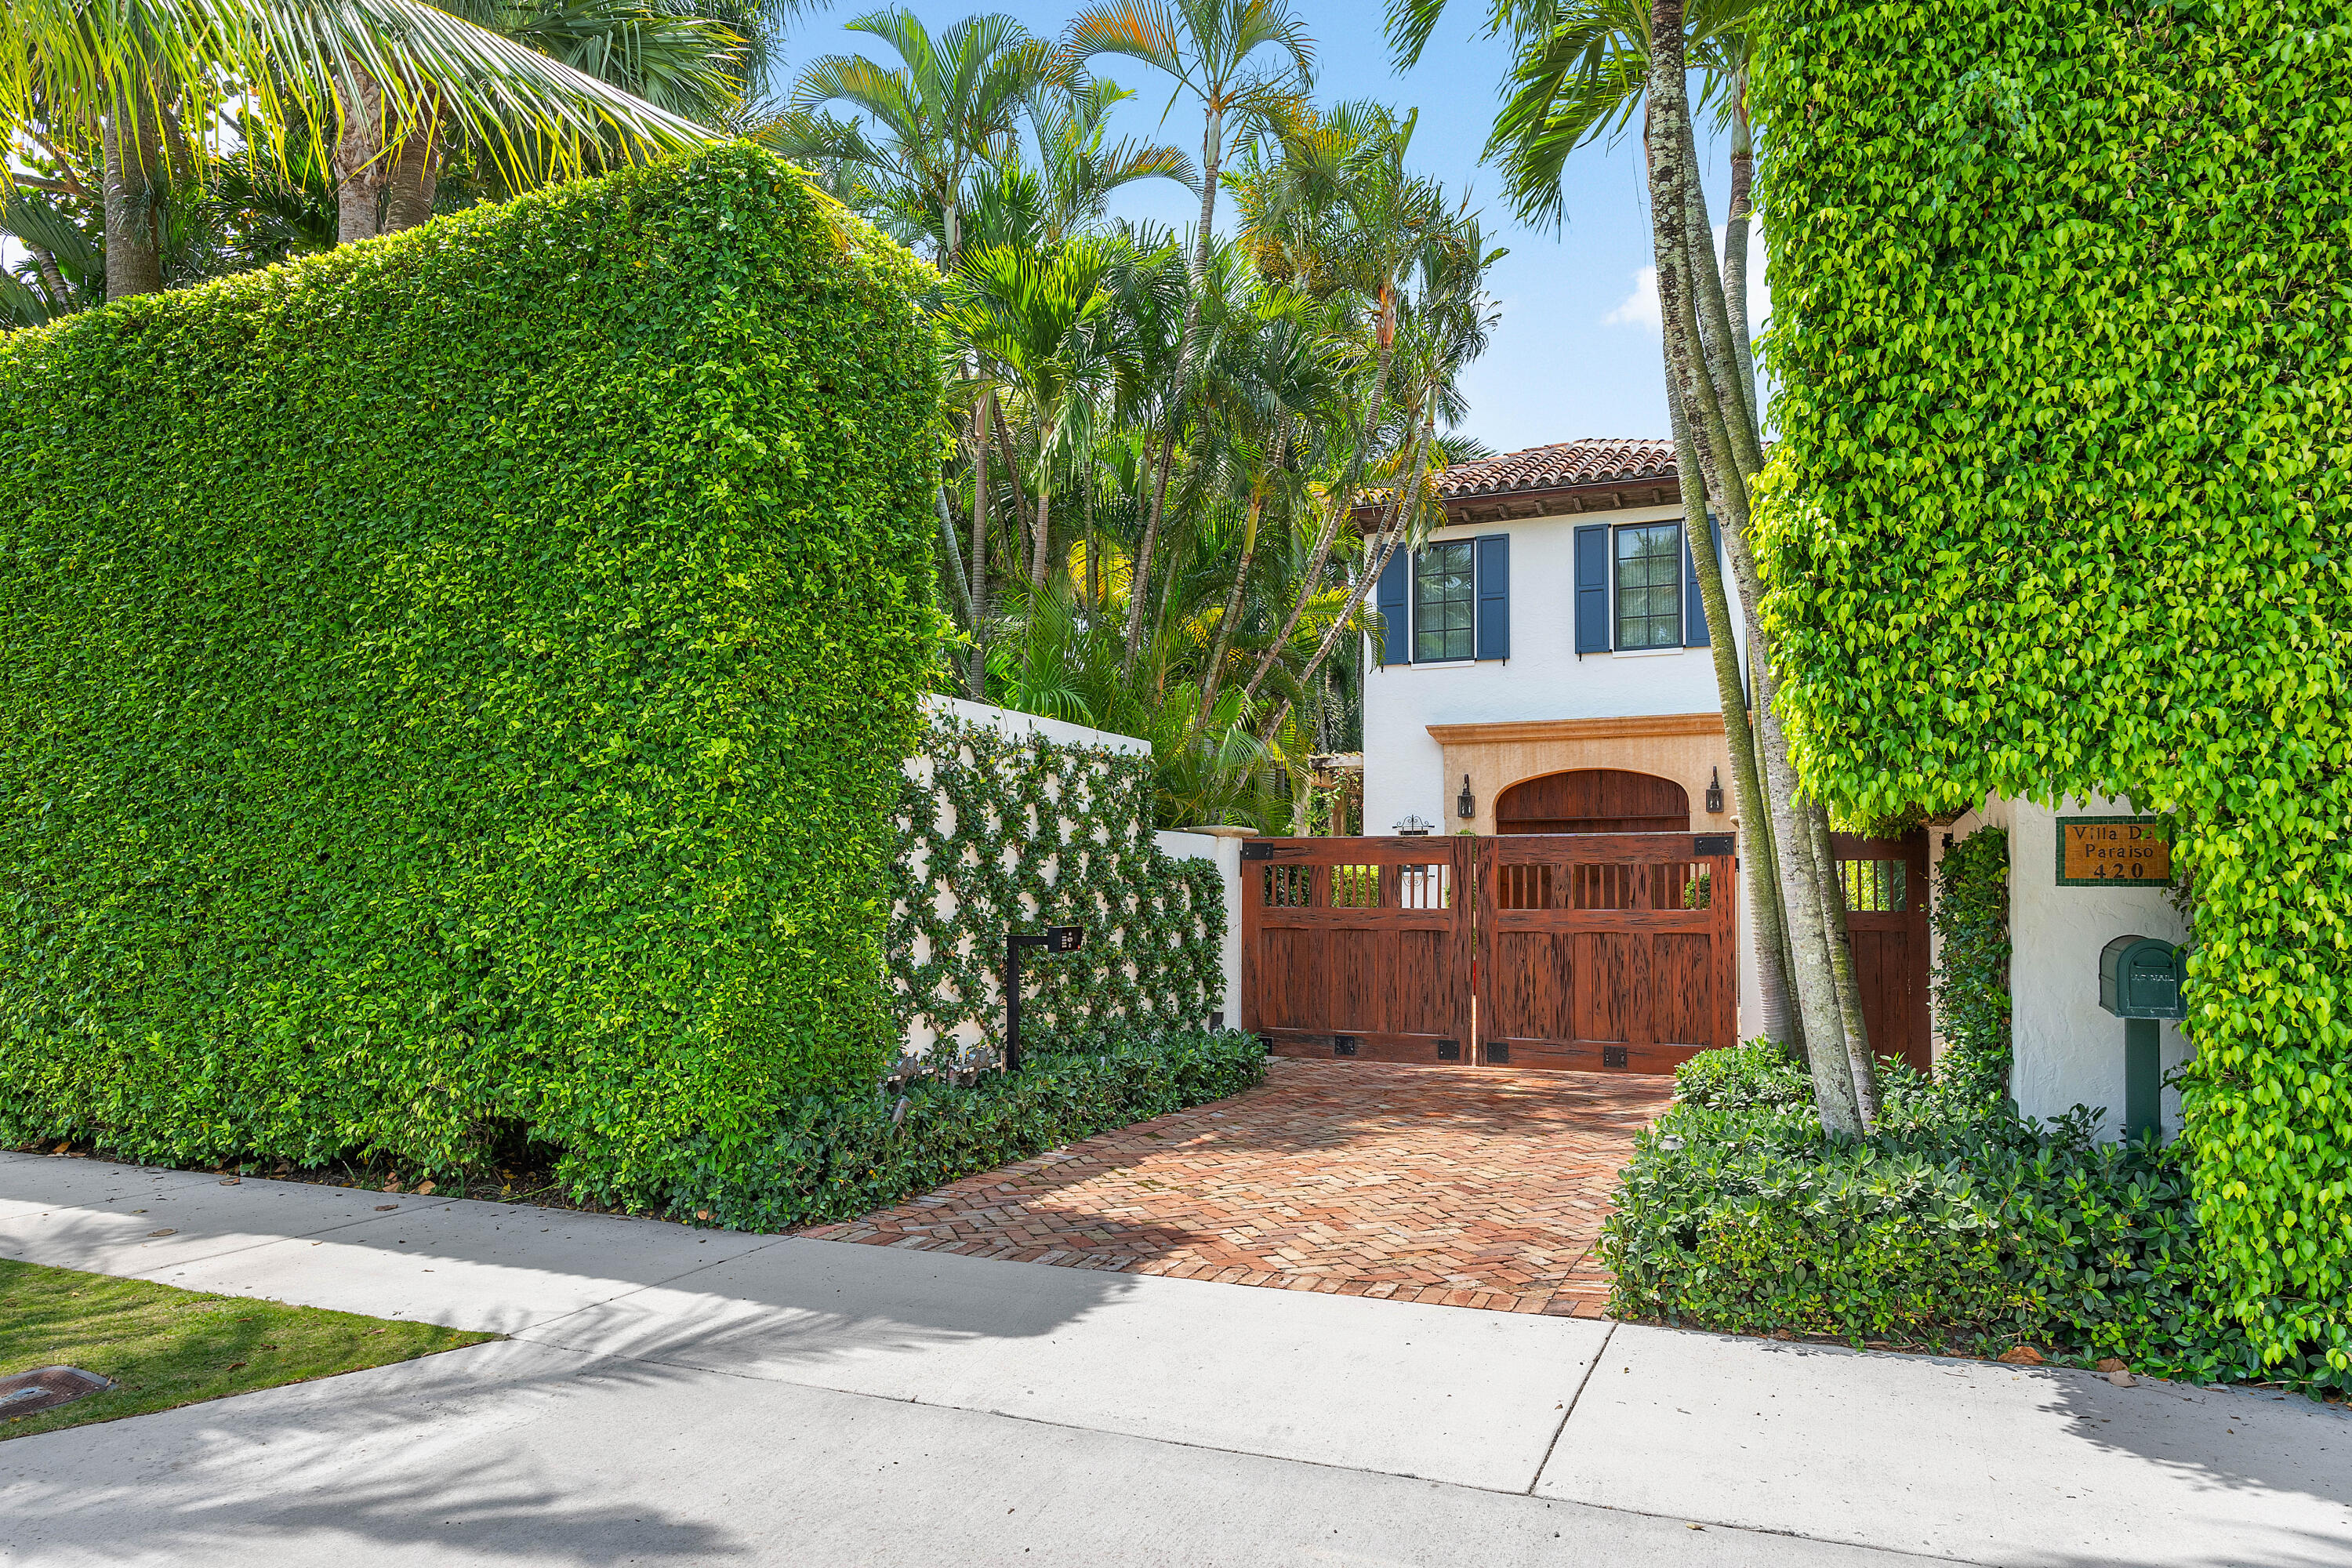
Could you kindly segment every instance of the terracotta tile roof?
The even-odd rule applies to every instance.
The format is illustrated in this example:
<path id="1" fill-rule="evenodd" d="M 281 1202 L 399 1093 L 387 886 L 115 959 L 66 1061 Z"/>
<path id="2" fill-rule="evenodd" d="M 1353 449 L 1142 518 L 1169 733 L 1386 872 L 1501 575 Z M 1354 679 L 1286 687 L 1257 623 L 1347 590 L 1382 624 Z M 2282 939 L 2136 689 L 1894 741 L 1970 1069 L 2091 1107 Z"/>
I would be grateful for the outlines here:
<path id="1" fill-rule="evenodd" d="M 1559 443 L 1525 449 L 1455 466 L 1441 472 L 1434 481 L 1440 495 L 1449 500 L 1514 492 L 1673 478 L 1677 470 L 1671 440 L 1643 438 L 1598 438 Z"/>

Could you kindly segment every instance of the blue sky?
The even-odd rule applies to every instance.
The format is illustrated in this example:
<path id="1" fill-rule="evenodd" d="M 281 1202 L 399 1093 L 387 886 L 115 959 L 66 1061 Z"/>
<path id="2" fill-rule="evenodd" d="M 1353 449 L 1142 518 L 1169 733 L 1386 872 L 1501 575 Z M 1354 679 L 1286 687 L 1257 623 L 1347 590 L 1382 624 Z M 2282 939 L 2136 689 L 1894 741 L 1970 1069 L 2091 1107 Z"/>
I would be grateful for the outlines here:
<path id="1" fill-rule="evenodd" d="M 1635 141 L 1588 148 L 1571 159 L 1567 225 L 1556 232 L 1515 224 L 1497 198 L 1498 176 L 1478 162 L 1509 57 L 1502 43 L 1475 37 L 1486 0 L 1456 0 L 1420 64 L 1409 73 L 1394 72 L 1380 26 L 1380 0 L 1292 0 L 1317 46 L 1318 102 L 1369 97 L 1421 111 L 1410 162 L 1455 192 L 1470 189 L 1492 235 L 1511 251 L 1492 274 L 1502 316 L 1491 350 L 1465 377 L 1472 411 L 1463 428 L 1500 451 L 1584 437 L 1662 437 L 1668 432 L 1654 298 L 1645 292 L 1650 247 Z M 1183 99 L 1160 121 L 1173 84 L 1141 63 L 1106 58 L 1097 69 L 1139 94 L 1121 107 L 1120 132 L 1172 142 L 1198 154 L 1201 119 Z M 780 93 L 805 61 L 828 52 L 868 53 L 889 63 L 894 56 L 878 41 L 840 27 L 860 7 L 853 1 L 795 26 L 775 86 Z M 1131 185 L 1115 200 L 1115 214 L 1182 225 L 1197 215 L 1196 200 L 1171 182 Z M 1070 0 L 1001 0 L 997 5 L 1039 34 L 1055 36 L 1076 7 Z M 940 0 L 912 0 L 911 7 L 934 31 L 982 7 Z M 1718 154 L 1707 173 L 1710 207 L 1722 210 L 1726 174 Z"/>

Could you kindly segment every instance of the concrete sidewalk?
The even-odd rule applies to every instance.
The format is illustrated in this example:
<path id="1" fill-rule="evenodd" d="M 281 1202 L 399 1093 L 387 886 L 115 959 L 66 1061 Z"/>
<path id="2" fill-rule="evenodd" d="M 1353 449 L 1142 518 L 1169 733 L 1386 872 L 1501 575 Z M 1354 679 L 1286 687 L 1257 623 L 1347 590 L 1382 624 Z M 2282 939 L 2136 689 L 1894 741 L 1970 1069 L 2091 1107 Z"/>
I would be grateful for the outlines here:
<path id="1" fill-rule="evenodd" d="M 1865 1563 L 1922 1557 L 2003 1563 L 2352 1564 L 2352 1420 L 2302 1400 L 2149 1384 L 2124 1390 L 2088 1375 L 971 1258 L 933 1252 L 689 1230 L 663 1223 L 47 1159 L 0 1154 L 0 1256 L 241 1294 L 505 1331 L 510 1342 L 137 1419 L 0 1443 L 0 1562 L 382 1563 Z"/>

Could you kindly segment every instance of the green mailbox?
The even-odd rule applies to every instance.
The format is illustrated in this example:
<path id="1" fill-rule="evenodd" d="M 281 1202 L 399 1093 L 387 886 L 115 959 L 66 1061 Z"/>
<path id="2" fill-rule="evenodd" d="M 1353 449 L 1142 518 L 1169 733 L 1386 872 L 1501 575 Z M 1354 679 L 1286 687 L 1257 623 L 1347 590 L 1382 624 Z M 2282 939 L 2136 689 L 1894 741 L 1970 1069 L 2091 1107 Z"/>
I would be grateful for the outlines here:
<path id="1" fill-rule="evenodd" d="M 2184 951 L 2164 941 L 2136 935 L 2123 935 L 2106 943 L 2099 960 L 2099 999 L 2102 1008 L 2126 1019 L 2183 1019 L 2181 962 Z"/>
<path id="2" fill-rule="evenodd" d="M 2132 1138 L 2160 1131 L 2160 1047 L 2158 1019 L 2183 1019 L 2182 970 L 2187 950 L 2158 939 L 2133 934 L 2119 936 L 2106 943 L 2099 958 L 2099 1004 L 2105 1010 L 2125 1019 L 2125 1131 Z"/>

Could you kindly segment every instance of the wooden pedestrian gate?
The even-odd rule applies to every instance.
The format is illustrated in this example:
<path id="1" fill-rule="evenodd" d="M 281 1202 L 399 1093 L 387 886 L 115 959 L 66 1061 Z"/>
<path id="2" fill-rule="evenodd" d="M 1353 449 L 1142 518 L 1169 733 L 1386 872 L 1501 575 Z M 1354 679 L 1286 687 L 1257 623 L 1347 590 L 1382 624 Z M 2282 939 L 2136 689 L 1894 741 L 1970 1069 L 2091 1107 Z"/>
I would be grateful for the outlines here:
<path id="1" fill-rule="evenodd" d="M 1735 859 L 1730 835 L 1641 834 L 1439 837 L 1255 839 L 1244 846 L 1244 1026 L 1264 1036 L 1277 1054 L 1413 1062 L 1483 1063 L 1664 1073 L 1699 1050 L 1736 1042 Z"/>

